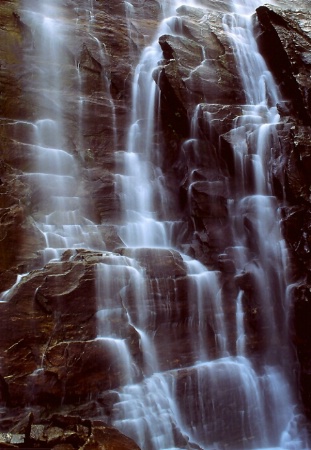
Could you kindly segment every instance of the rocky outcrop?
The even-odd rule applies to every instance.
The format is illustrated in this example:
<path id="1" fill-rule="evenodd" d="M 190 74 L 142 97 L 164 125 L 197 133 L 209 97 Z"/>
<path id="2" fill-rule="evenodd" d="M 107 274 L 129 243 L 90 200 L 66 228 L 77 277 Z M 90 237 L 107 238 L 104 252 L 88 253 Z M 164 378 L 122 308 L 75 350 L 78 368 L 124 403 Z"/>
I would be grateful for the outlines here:
<path id="1" fill-rule="evenodd" d="M 291 253 L 293 278 L 296 283 L 293 293 L 293 327 L 292 332 L 293 340 L 297 350 L 300 363 L 300 369 L 301 391 L 308 415 L 311 416 L 310 400 L 311 396 L 310 346 L 310 334 L 307 330 L 307 323 L 310 318 L 310 207 L 310 133 L 311 107 L 310 100 L 311 86 L 310 71 L 311 63 L 309 58 L 311 41 L 310 26 L 310 13 L 305 8 L 305 3 L 295 5 L 295 11 L 286 3 L 284 7 L 266 6 L 258 8 L 257 12 L 259 21 L 258 38 L 259 45 L 285 97 L 285 104 L 279 106 L 279 110 L 286 123 L 283 127 L 279 127 L 279 149 L 275 151 L 273 173 L 276 194 L 287 199 L 287 205 L 283 210 L 283 222 L 284 235 Z"/>
<path id="2" fill-rule="evenodd" d="M 304 124 L 310 125 L 310 76 L 309 78 L 310 64 L 309 56 L 310 48 L 310 34 L 308 22 L 308 12 L 303 8 L 294 10 L 283 9 L 275 7 L 263 7 L 258 8 L 257 13 L 260 25 L 260 30 L 257 39 L 262 52 L 281 89 L 286 100 L 289 100 L 292 114 Z"/>
<path id="3" fill-rule="evenodd" d="M 183 6 L 178 8 L 176 21 L 171 24 L 173 33 L 178 32 L 179 28 L 183 30 L 183 34 L 160 36 L 159 43 L 163 51 L 164 60 L 155 77 L 161 91 L 161 110 L 163 121 L 167 125 L 164 129 L 165 139 L 168 149 L 165 158 L 168 168 L 177 163 L 180 155 L 179 147 L 182 140 L 188 137 L 190 130 L 188 125 L 190 116 L 197 105 L 206 103 L 226 105 L 231 104 L 242 104 L 244 100 L 239 77 L 237 73 L 233 54 L 228 38 L 223 31 L 222 20 L 223 14 L 228 11 L 221 3 L 216 5 L 212 3 L 210 7 L 205 9 Z"/>
<path id="4" fill-rule="evenodd" d="M 17 12 L 17 2 L 9 1 L 1 6 L 0 32 L 2 45 L 0 51 L 0 79 L 1 91 L 0 114 L 1 118 L 0 123 L 1 149 L 0 174 L 1 183 L 0 188 L 1 207 L 0 230 L 0 275 L 2 291 L 8 289 L 15 282 L 17 270 L 24 273 L 37 257 L 36 251 L 43 246 L 42 238 L 36 229 L 33 221 L 29 214 L 30 195 L 29 188 L 21 177 L 21 158 L 17 156 L 14 129 L 14 119 L 18 118 L 24 121 L 30 112 L 29 107 L 30 101 L 29 94 L 23 91 L 22 81 L 19 75 L 20 62 L 23 57 L 24 44 L 28 43 L 30 38 L 30 31 L 26 25 L 22 23 Z"/>
<path id="5" fill-rule="evenodd" d="M 3 357 L 1 369 L 3 377 L 9 381 L 3 385 L 3 398 L 6 404 L 12 406 L 35 403 L 60 405 L 63 401 L 74 403 L 90 397 L 97 396 L 99 392 L 115 388 L 123 384 L 121 367 L 114 363 L 115 344 L 108 339 L 110 335 L 125 339 L 134 359 L 141 359 L 138 346 L 139 342 L 137 333 L 128 321 L 126 312 L 120 303 L 120 312 L 114 318 L 114 328 L 104 335 L 108 338 L 98 339 L 98 315 L 101 307 L 97 300 L 96 281 L 98 264 L 111 264 L 111 256 L 80 251 L 69 260 L 70 252 L 62 262 L 48 264 L 44 270 L 34 271 L 24 277 L 20 283 L 7 294 L 7 303 L 0 304 L 4 324 L 1 334 L 1 350 Z"/>
<path id="6" fill-rule="evenodd" d="M 232 152 L 235 137 L 229 132 L 236 117 L 240 115 L 239 107 L 244 101 L 228 36 L 224 34 L 220 18 L 226 10 L 213 4 L 206 9 L 194 8 L 184 6 L 179 8 L 175 27 L 183 30 L 182 36 L 163 35 L 159 41 L 163 51 L 164 60 L 156 77 L 162 96 L 161 111 L 164 123 L 169 125 L 164 130 L 167 145 L 166 172 L 180 181 L 180 204 L 196 222 L 196 230 L 188 251 L 208 265 L 220 267 L 224 278 L 234 292 L 232 279 L 223 270 L 222 262 L 216 256 L 230 246 L 231 240 L 226 207 L 228 195 L 227 186 L 238 189 L 234 180 L 240 176 L 234 169 L 234 156 Z M 286 207 L 282 207 L 282 223 L 285 238 L 289 246 L 291 259 L 292 279 L 298 285 L 293 294 L 293 323 L 292 334 L 302 366 L 302 393 L 309 412 L 310 404 L 309 334 L 304 324 L 309 316 L 310 256 L 310 172 L 309 168 L 310 150 L 310 62 L 308 57 L 310 44 L 310 16 L 303 2 L 295 3 L 295 11 L 288 2 L 280 2 L 278 6 L 263 6 L 258 8 L 255 27 L 258 45 L 282 93 L 284 101 L 277 106 L 283 122 L 277 128 L 277 137 L 271 144 L 273 151 L 271 163 L 267 170 L 271 171 L 271 175 L 274 192 L 282 202 L 286 201 Z M 261 341 L 262 332 L 256 302 L 250 300 L 254 295 L 254 286 L 251 282 L 253 271 L 247 272 L 236 279 L 237 284 L 243 283 L 246 294 L 244 302 L 249 319 L 248 325 L 250 340 L 249 344 L 253 352 L 268 344 Z M 187 117 L 192 116 L 196 104 L 200 104 L 195 116 L 197 129 L 195 137 L 200 139 L 195 148 L 193 142 L 184 143 L 190 131 L 184 125 Z M 250 190 L 253 182 L 249 178 Z M 236 273 L 232 265 L 232 274 Z"/>
<path id="7" fill-rule="evenodd" d="M 63 145 L 69 153 L 77 155 L 80 166 L 79 184 L 75 188 L 81 196 L 84 215 L 106 222 L 120 217 L 119 203 L 114 190 L 114 153 L 117 145 L 124 149 L 124 131 L 128 123 L 127 105 L 131 94 L 131 79 L 140 48 L 145 42 L 143 27 L 148 27 L 150 31 L 156 26 L 156 15 L 146 23 L 142 23 L 142 13 L 156 11 L 156 1 L 138 8 L 138 13 L 132 17 L 131 27 L 135 28 L 135 32 L 129 33 L 125 4 L 121 2 L 114 2 L 113 7 L 105 2 L 96 2 L 96 7 L 92 11 L 63 3 L 59 7 L 59 16 L 68 17 L 68 37 L 57 47 L 58 59 L 62 61 L 61 71 L 64 121 L 66 130 Z M 42 235 L 36 228 L 33 218 L 37 211 L 42 209 L 42 192 L 39 196 L 37 183 L 33 184 L 27 174 L 33 170 L 36 156 L 30 146 L 34 143 L 37 121 L 43 117 L 54 119 L 60 112 L 45 96 L 40 75 L 40 41 L 42 37 L 27 18 L 27 7 L 22 15 L 19 10 L 20 2 L 12 0 L 4 2 L 0 9 L 0 31 L 1 35 L 0 58 L 0 75 L 1 95 L 0 114 L 1 158 L 0 174 L 1 182 L 0 188 L 1 202 L 0 275 L 2 290 L 9 288 L 18 273 L 25 273 L 42 263 L 39 253 L 46 246 Z M 94 24 L 91 34 L 88 26 L 90 13 L 94 14 Z M 119 129 L 117 143 L 115 137 L 115 126 Z M 99 172 L 95 167 L 99 165 L 105 169 Z M 70 33 L 74 33 L 75 39 L 69 39 Z M 53 187 L 44 194 L 51 195 Z M 83 121 L 79 120 L 83 108 Z M 93 204 L 88 200 L 94 198 Z"/>
<path id="8" fill-rule="evenodd" d="M 139 447 L 129 438 L 123 435 L 115 429 L 108 426 L 103 422 L 99 420 L 84 420 L 77 416 L 56 414 L 44 420 L 39 422 L 32 412 L 25 417 L 8 433 L 0 433 L 0 444 L 2 448 L 39 448 L 48 448 L 58 450 L 72 450 L 76 449 L 91 450 L 99 450 L 103 448 L 110 450 L 118 449 L 131 450 L 139 450 Z"/>

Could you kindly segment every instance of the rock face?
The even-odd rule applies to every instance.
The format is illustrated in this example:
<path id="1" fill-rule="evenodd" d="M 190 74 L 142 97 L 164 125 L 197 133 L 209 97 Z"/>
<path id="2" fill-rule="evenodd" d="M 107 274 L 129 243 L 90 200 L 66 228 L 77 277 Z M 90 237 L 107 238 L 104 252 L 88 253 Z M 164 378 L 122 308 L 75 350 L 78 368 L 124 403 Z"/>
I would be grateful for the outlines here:
<path id="1" fill-rule="evenodd" d="M 76 255 L 73 260 L 47 265 L 43 271 L 34 271 L 23 280 L 10 295 L 10 302 L 2 304 L 5 319 L 4 334 L 8 340 L 3 337 L 1 341 L 4 357 L 2 368 L 5 379 L 12 371 L 19 377 L 10 386 L 6 400 L 10 405 L 27 404 L 35 402 L 60 404 L 63 400 L 73 402 L 89 397 L 91 393 L 113 388 L 121 384 L 118 373 L 121 369 L 116 366 L 114 371 L 110 371 L 107 379 L 104 375 L 106 366 L 112 365 L 110 361 L 114 350 L 108 342 L 97 340 L 96 324 L 99 307 L 96 298 L 96 265 L 106 260 L 102 255 L 90 254 L 81 252 Z M 133 353 L 139 354 L 137 337 L 135 331 L 128 322 L 125 313 L 114 321 L 121 338 L 129 339 L 129 346 L 133 348 Z M 11 329 L 16 329 L 16 345 L 10 346 L 10 333 Z M 26 322 L 30 329 L 18 325 L 28 316 L 32 319 Z"/>
<path id="2" fill-rule="evenodd" d="M 19 448 L 19 446 L 30 448 L 36 448 L 37 444 L 44 448 L 48 448 L 69 450 L 78 449 L 93 450 L 105 448 L 113 449 L 138 450 L 139 448 L 132 440 L 118 432 L 117 430 L 109 427 L 104 423 L 100 421 L 83 420 L 79 416 L 54 414 L 51 419 L 37 425 L 34 413 L 29 413 L 21 424 L 15 427 L 11 433 L 0 433 L 1 446 L 5 448 Z"/>
<path id="3" fill-rule="evenodd" d="M 240 115 L 239 106 L 244 101 L 241 86 L 237 76 L 231 48 L 220 24 L 219 15 L 226 11 L 226 7 L 221 8 L 218 3 L 215 9 L 210 2 L 207 11 L 181 6 L 177 12 L 183 24 L 185 38 L 162 36 L 159 41 L 166 59 L 159 71 L 158 83 L 163 97 L 162 106 L 163 122 L 171 124 L 167 134 L 168 150 L 167 160 L 171 163 L 168 172 L 174 167 L 173 177 L 181 180 L 181 202 L 189 209 L 189 184 L 193 182 L 191 208 L 188 212 L 197 223 L 197 231 L 190 246 L 197 257 L 208 264 L 215 264 L 217 255 L 231 243 L 226 200 L 230 195 L 226 189 L 228 179 L 233 183 L 238 174 L 233 171 L 232 137 L 227 133 L 236 117 Z M 277 105 L 283 122 L 277 127 L 277 138 L 272 144 L 273 152 L 269 168 L 275 195 L 287 204 L 282 209 L 282 223 L 284 235 L 290 250 L 292 269 L 292 280 L 296 286 L 293 293 L 292 326 L 292 338 L 297 349 L 301 370 L 301 391 L 308 415 L 310 415 L 310 334 L 307 329 L 310 313 L 310 172 L 309 168 L 310 152 L 310 15 L 303 2 L 295 3 L 295 11 L 287 1 L 278 2 L 278 6 L 261 6 L 257 10 L 256 38 L 260 49 L 283 95 L 284 103 Z M 196 172 L 193 179 L 191 156 L 181 162 L 180 146 L 175 144 L 182 141 L 188 131 L 182 124 L 179 130 L 171 110 L 172 103 L 183 118 L 198 102 L 201 106 L 196 116 L 203 147 L 209 152 L 200 152 L 202 172 Z M 265 345 L 257 336 L 262 336 L 252 312 L 257 309 L 250 301 L 249 314 L 249 325 L 253 332 L 252 350 Z M 252 291 L 251 273 L 246 272 L 245 276 L 237 279 L 238 286 L 241 282 L 246 293 Z M 208 67 L 204 67 L 200 54 L 202 45 L 209 61 Z M 194 18 L 199 18 L 200 27 L 205 23 L 204 31 L 198 31 Z M 208 113 L 212 119 L 208 128 L 204 119 Z M 229 280 L 225 269 L 220 265 L 224 279 Z M 189 91 L 194 104 L 189 103 Z M 210 173 L 207 181 L 203 173 Z M 192 57 L 185 58 L 188 50 Z M 219 220 L 223 223 L 219 230 Z"/>
<path id="4" fill-rule="evenodd" d="M 160 363 L 159 370 L 179 370 L 200 360 L 198 340 L 207 341 L 211 358 L 220 354 L 214 335 L 216 325 L 211 318 L 214 306 L 207 301 L 199 312 L 207 318 L 200 332 L 200 315 L 188 320 L 192 313 L 187 266 L 180 253 L 193 257 L 218 274 L 231 354 L 236 352 L 235 301 L 239 289 L 243 291 L 248 353 L 257 359 L 268 348 L 278 352 L 279 340 L 266 332 L 264 307 L 257 292 L 255 259 L 239 273 L 235 263 L 230 200 L 239 193 L 241 175 L 234 162 L 235 135 L 230 132 L 246 101 L 231 43 L 223 27 L 223 15 L 229 12 L 228 1 L 205 1 L 201 7 L 180 6 L 169 25 L 172 32 L 160 36 L 159 45 L 164 55 L 152 75 L 158 87 L 160 100 L 158 110 L 163 128 L 155 130 L 163 147 L 160 165 L 166 180 L 167 188 L 175 202 L 172 218 L 184 224 L 175 239 L 179 250 L 125 247 L 118 233 L 123 214 L 115 177 L 119 154 L 126 150 L 131 111 L 131 86 L 141 51 L 151 41 L 163 13 L 157 1 L 58 1 L 59 17 L 65 17 L 68 25 L 64 40 L 57 46 L 63 108 L 61 112 L 65 131 L 62 144 L 77 163 L 72 197 L 79 196 L 79 214 L 95 223 L 105 245 L 99 249 L 76 248 L 65 251 L 60 259 L 45 264 L 43 255 L 47 240 L 36 224 L 55 196 L 56 186 L 46 179 L 42 190 L 32 175 L 38 157 L 34 149 L 38 124 L 42 116 L 57 120 L 59 109 L 44 90 L 41 75 L 43 55 L 36 51 L 43 37 L 33 29 L 25 10 L 37 1 L 5 0 L 0 7 L 0 289 L 4 294 L 0 306 L 2 324 L 0 334 L 0 400 L 8 413 L 1 417 L 0 445 L 73 449 L 137 449 L 135 443 L 98 419 L 103 417 L 108 423 L 116 400 L 116 391 L 125 384 L 139 382 L 150 368 L 143 356 L 140 331 L 134 324 L 142 324 L 153 337 Z M 275 195 L 280 203 L 283 233 L 290 252 L 291 278 L 293 302 L 290 315 L 291 336 L 300 364 L 300 390 L 307 415 L 311 418 L 311 334 L 309 328 L 311 317 L 310 243 L 311 103 L 310 12 L 304 8 L 304 3 L 280 1 L 278 6 L 260 6 L 254 16 L 257 43 L 285 99 L 277 106 L 281 119 L 271 140 L 271 156 L 266 168 Z M 248 203 L 239 211 L 248 234 L 248 246 L 256 254 L 254 205 Z M 132 365 L 132 373 L 126 373 L 116 354 L 126 354 Z M 270 279 L 278 279 L 272 262 L 268 261 Z M 179 437 L 181 448 L 198 448 Z M 246 181 L 247 190 L 251 192 L 254 181 L 250 174 Z M 144 311 L 136 303 L 137 291 L 143 300 Z M 189 376 L 180 370 L 177 385 Z M 23 413 L 29 406 L 33 409 L 33 417 Z M 232 440 L 238 449 L 240 436 L 233 436 Z M 157 164 L 156 155 L 151 155 L 151 164 Z M 108 302 L 113 311 L 107 319 Z M 61 170 L 70 173 L 70 164 Z M 64 416 L 55 415 L 61 407 Z M 282 304 L 282 299 L 276 298 L 276 305 Z"/>
<path id="5" fill-rule="evenodd" d="M 280 149 L 275 155 L 275 161 L 273 172 L 275 190 L 280 197 L 285 196 L 288 204 L 283 210 L 283 219 L 284 235 L 290 249 L 293 260 L 293 274 L 296 285 L 293 295 L 294 299 L 293 312 L 293 339 L 298 352 L 301 370 L 301 392 L 309 417 L 311 412 L 310 403 L 311 374 L 310 369 L 310 335 L 306 325 L 310 317 L 310 173 L 310 91 L 311 87 L 310 70 L 310 14 L 301 3 L 294 11 L 290 9 L 289 5 L 285 5 L 285 9 L 278 7 L 260 7 L 257 11 L 260 27 L 258 34 L 258 43 L 275 77 L 278 82 L 286 100 L 284 105 L 280 105 L 279 110 L 285 121 L 284 127 L 278 130 Z"/>

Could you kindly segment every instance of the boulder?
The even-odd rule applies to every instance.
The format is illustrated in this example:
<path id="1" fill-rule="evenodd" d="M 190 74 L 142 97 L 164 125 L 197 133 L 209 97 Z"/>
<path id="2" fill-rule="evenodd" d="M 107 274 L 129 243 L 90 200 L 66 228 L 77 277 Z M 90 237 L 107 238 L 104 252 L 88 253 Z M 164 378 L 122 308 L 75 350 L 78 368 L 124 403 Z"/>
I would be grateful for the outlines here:
<path id="1" fill-rule="evenodd" d="M 113 317 L 104 318 L 99 312 L 105 307 L 105 300 L 100 301 L 96 287 L 96 277 L 100 276 L 98 267 L 106 258 L 100 253 L 78 251 L 75 257 L 69 261 L 50 263 L 43 269 L 34 271 L 24 277 L 22 281 L 8 292 L 5 303 L 0 303 L 1 312 L 4 322 L 1 332 L 1 351 L 4 356 L 1 371 L 3 378 L 3 399 L 10 406 L 27 403 L 56 405 L 62 402 L 77 402 L 90 397 L 96 398 L 103 390 L 116 387 L 123 383 L 127 374 L 122 357 L 120 365 L 115 363 L 115 353 L 119 351 L 128 351 L 128 357 L 136 359 L 138 365 L 141 358 L 139 347 L 139 336 L 130 323 L 121 302 L 118 307 L 118 314 Z M 139 377 L 138 366 L 134 376 Z"/>
<path id="2" fill-rule="evenodd" d="M 311 84 L 309 75 L 310 71 L 310 61 L 308 58 L 310 47 L 309 11 L 303 6 L 295 5 L 295 11 L 288 4 L 288 9 L 272 6 L 262 6 L 257 9 L 257 14 L 260 25 L 257 38 L 259 46 L 272 72 L 275 77 L 286 100 L 290 100 L 292 114 L 300 120 L 303 124 L 310 125 L 310 92 Z"/>
<path id="3" fill-rule="evenodd" d="M 32 412 L 25 419 L 15 426 L 14 431 L 0 434 L 0 444 L 2 448 L 26 448 L 48 448 L 56 450 L 75 450 L 73 449 L 98 450 L 104 448 L 108 450 L 116 450 L 121 448 L 125 450 L 139 450 L 139 447 L 132 440 L 104 422 L 97 420 L 82 419 L 79 416 L 55 414 L 44 420 L 38 421 Z"/>

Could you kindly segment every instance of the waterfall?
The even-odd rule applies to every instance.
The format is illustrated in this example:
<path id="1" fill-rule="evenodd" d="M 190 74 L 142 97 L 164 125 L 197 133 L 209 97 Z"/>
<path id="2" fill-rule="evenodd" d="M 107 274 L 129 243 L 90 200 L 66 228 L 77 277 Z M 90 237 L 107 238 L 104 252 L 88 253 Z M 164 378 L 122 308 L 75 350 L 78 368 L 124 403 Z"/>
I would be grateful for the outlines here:
<path id="1" fill-rule="evenodd" d="M 71 70 L 72 64 L 70 52 L 64 44 L 71 29 L 61 18 L 66 15 L 60 4 L 43 1 L 35 7 L 29 2 L 24 2 L 22 11 L 26 21 L 33 31 L 33 45 L 37 51 L 31 53 L 28 57 L 37 72 L 37 79 L 32 81 L 36 94 L 34 108 L 43 116 L 33 123 L 28 124 L 30 138 L 28 142 L 23 143 L 24 147 L 29 147 L 33 157 L 33 171 L 23 175 L 31 185 L 35 186 L 36 194 L 38 198 L 38 212 L 35 217 L 37 226 L 44 236 L 45 242 L 45 248 L 43 252 L 43 264 L 53 259 L 59 259 L 64 250 L 71 248 L 86 248 L 105 249 L 105 245 L 96 225 L 90 220 L 84 216 L 79 173 L 79 168 L 70 148 L 66 131 L 66 120 L 63 109 L 65 91 L 66 87 L 64 80 L 66 70 Z M 81 83 L 79 72 L 77 69 L 72 75 L 74 82 L 79 90 Z M 78 122 L 82 122 L 83 106 L 79 112 Z M 90 14 L 91 10 L 80 8 Z"/>
<path id="2" fill-rule="evenodd" d="M 285 322 L 284 307 L 286 284 L 286 269 L 283 256 L 284 247 L 279 228 L 276 199 L 272 195 L 270 182 L 267 178 L 270 148 L 273 144 L 275 125 L 279 119 L 276 108 L 280 94 L 256 46 L 251 15 L 262 2 L 232 2 L 232 13 L 224 14 L 223 27 L 232 43 L 242 80 L 246 102 L 231 131 L 237 174 L 241 181 L 228 205 L 231 215 L 235 246 L 226 250 L 235 255 L 234 260 L 238 272 L 237 280 L 249 275 L 262 315 L 258 322 L 265 337 L 265 348 L 260 361 L 253 361 L 249 354 L 248 344 L 249 338 L 245 323 L 245 308 L 248 301 L 246 289 L 241 282 L 237 293 L 235 327 L 236 347 L 228 346 L 228 330 L 233 326 L 228 324 L 223 308 L 224 296 L 217 271 L 209 270 L 199 262 L 182 255 L 187 276 L 189 305 L 187 323 L 184 332 L 193 345 L 190 357 L 182 369 L 172 368 L 159 359 L 156 365 L 162 371 L 149 374 L 142 382 L 129 385 L 120 390 L 118 402 L 112 423 L 137 441 L 143 449 L 161 450 L 174 448 L 233 449 L 304 449 L 306 444 L 296 428 L 301 416 L 295 410 L 295 394 L 292 390 L 290 373 L 283 361 L 292 359 L 284 331 Z M 157 117 L 159 93 L 152 74 L 162 55 L 156 41 L 144 50 L 135 72 L 132 95 L 133 108 L 126 151 L 117 155 L 123 169 L 116 176 L 117 188 L 123 203 L 125 224 L 120 226 L 120 236 L 127 247 L 178 248 L 178 243 L 174 238 L 180 231 L 180 221 L 171 217 L 169 196 L 166 190 L 164 177 L 157 164 L 161 159 L 161 136 Z M 196 127 L 199 105 L 193 115 L 190 140 L 184 143 L 184 152 L 189 148 L 194 154 L 193 178 L 189 182 L 188 200 L 191 205 L 192 189 L 200 188 L 200 181 L 195 180 L 198 133 Z M 165 8 L 162 1 L 165 18 L 156 35 L 182 33 L 182 27 L 178 18 L 167 20 L 178 5 L 172 2 L 172 8 Z M 160 358 L 156 338 L 154 359 Z M 165 358 L 172 358 L 169 342 Z M 167 337 L 171 341 L 177 336 L 172 332 Z M 273 348 L 272 341 L 278 347 L 276 353 Z M 215 190 L 215 180 L 209 183 Z M 253 314 L 258 313 L 254 303 Z M 250 177 L 255 180 L 249 185 Z"/>
<path id="3" fill-rule="evenodd" d="M 152 43 L 143 49 L 133 76 L 131 110 L 124 148 L 119 144 L 117 112 L 105 68 L 109 57 L 104 46 L 93 32 L 96 28 L 95 2 L 91 0 L 70 1 L 75 5 L 76 20 L 66 17 L 65 3 L 51 0 L 31 1 L 24 0 L 23 17 L 32 30 L 36 51 L 29 50 L 28 63 L 36 66 L 36 80 L 32 86 L 36 100 L 34 107 L 39 117 L 32 122 L 20 122 L 15 125 L 27 129 L 27 139 L 21 144 L 32 154 L 32 167 L 22 175 L 36 192 L 37 209 L 34 214 L 35 223 L 43 238 L 42 266 L 51 261 L 61 261 L 65 250 L 81 248 L 98 251 L 100 261 L 95 266 L 97 308 L 94 319 L 96 326 L 95 340 L 116 375 L 115 388 L 104 393 L 114 400 L 108 414 L 98 407 L 98 415 L 136 441 L 142 450 L 224 450 L 307 450 L 302 419 L 291 373 L 292 356 L 287 335 L 288 314 L 286 248 L 280 231 L 277 200 L 273 195 L 269 173 L 270 150 L 276 139 L 275 128 L 280 120 L 276 107 L 281 96 L 254 41 L 252 14 L 262 1 L 232 1 L 231 10 L 223 16 L 223 29 L 231 43 L 241 77 L 245 102 L 230 131 L 233 153 L 235 180 L 231 181 L 198 176 L 201 162 L 199 117 L 212 136 L 211 113 L 200 115 L 210 98 L 207 91 L 190 118 L 190 135 L 182 144 L 183 155 L 189 156 L 189 178 L 187 182 L 187 206 L 191 217 L 194 207 L 194 192 L 230 192 L 222 206 L 229 211 L 232 242 L 218 257 L 218 264 L 204 264 L 193 257 L 183 240 L 190 227 L 194 235 L 198 232 L 197 223 L 187 224 L 172 188 L 168 186 L 163 165 L 163 138 L 160 116 L 161 102 L 160 89 L 155 80 L 158 64 L 164 57 L 158 42 L 160 35 L 183 35 L 182 20 L 174 15 L 180 5 L 201 7 L 198 1 L 159 0 L 162 20 Z M 79 160 L 87 157 L 88 151 L 84 148 L 83 119 L 93 104 L 82 75 L 83 55 L 85 64 L 91 64 L 92 71 L 100 74 L 98 91 L 106 92 L 107 108 L 110 114 L 115 163 L 114 191 L 121 204 L 122 218 L 113 224 L 118 234 L 118 247 L 108 252 L 98 224 L 89 218 L 81 172 Z M 74 105 L 77 128 L 74 138 L 66 133 L 67 120 L 63 106 L 65 92 L 65 70 L 69 71 L 78 100 Z M 93 58 L 85 44 L 80 50 L 80 58 L 74 60 L 69 37 L 80 23 L 98 58 Z M 132 23 L 137 2 L 124 1 L 125 21 L 131 41 L 136 31 Z M 229 262 L 235 284 L 229 297 L 221 266 Z M 207 67 L 209 63 L 203 48 L 201 66 Z M 3 294 L 4 301 L 10 296 L 8 291 Z M 130 41 L 130 53 L 135 48 Z"/>

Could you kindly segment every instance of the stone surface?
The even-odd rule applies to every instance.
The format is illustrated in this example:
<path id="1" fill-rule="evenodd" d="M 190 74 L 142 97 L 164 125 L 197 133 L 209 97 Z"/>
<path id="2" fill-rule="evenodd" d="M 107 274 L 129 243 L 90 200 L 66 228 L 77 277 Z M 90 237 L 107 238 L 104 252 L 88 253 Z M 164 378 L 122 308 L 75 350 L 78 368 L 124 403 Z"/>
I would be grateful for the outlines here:
<path id="1" fill-rule="evenodd" d="M 115 350 L 109 340 L 97 340 L 98 317 L 97 313 L 101 307 L 97 300 L 96 285 L 96 265 L 105 260 L 104 256 L 87 252 L 78 252 L 74 261 L 48 264 L 44 270 L 31 272 L 9 295 L 9 303 L 0 303 L 1 313 L 4 320 L 4 326 L 1 333 L 0 345 L 3 353 L 2 374 L 7 381 L 3 386 L 6 403 L 12 406 L 24 403 L 59 404 L 63 401 L 72 402 L 96 396 L 103 390 L 113 388 L 123 383 L 122 376 L 122 368 L 113 363 Z M 139 359 L 138 340 L 136 331 L 130 326 L 125 311 L 115 319 L 115 330 L 110 332 L 116 337 L 128 340 L 128 344 Z"/>
<path id="2" fill-rule="evenodd" d="M 258 8 L 257 12 L 260 25 L 260 29 L 257 40 L 266 60 L 278 83 L 286 100 L 290 100 L 293 115 L 299 119 L 302 123 L 310 125 L 310 89 L 311 85 L 309 73 L 310 73 L 310 63 L 308 56 L 310 49 L 310 36 L 309 13 L 305 8 L 300 9 L 296 6 L 296 10 L 288 9 L 283 9 L 276 7 L 267 7 L 263 6 Z"/>
<path id="3" fill-rule="evenodd" d="M 102 449 L 113 450 L 121 449 L 128 450 L 139 450 L 139 448 L 132 440 L 115 429 L 103 422 L 98 420 L 83 420 L 80 416 L 54 414 L 39 424 L 31 412 L 25 419 L 23 423 L 18 424 L 14 429 L 20 432 L 0 433 L 0 442 L 1 448 L 50 448 L 56 450 L 68 450 L 81 449 L 98 450 Z"/>
<path id="4" fill-rule="evenodd" d="M 258 16 L 260 27 L 258 31 L 258 43 L 286 99 L 285 105 L 280 105 L 279 109 L 287 124 L 278 130 L 279 140 L 279 146 L 275 149 L 273 173 L 275 184 L 275 191 L 280 198 L 286 198 L 288 204 L 283 210 L 282 221 L 285 238 L 289 246 L 291 257 L 292 274 L 296 286 L 292 293 L 293 299 L 293 306 L 292 315 L 293 319 L 292 336 L 297 350 L 300 363 L 301 392 L 308 416 L 311 417 L 310 396 L 311 377 L 309 352 L 308 348 L 309 334 L 306 330 L 306 321 L 309 316 L 310 258 L 310 172 L 309 168 L 310 156 L 310 119 L 311 115 L 310 94 L 311 83 L 310 74 L 310 61 L 308 56 L 310 51 L 310 12 L 305 2 L 296 2 L 294 10 L 288 2 L 280 2 L 279 6 L 267 6 L 258 8 Z"/>

